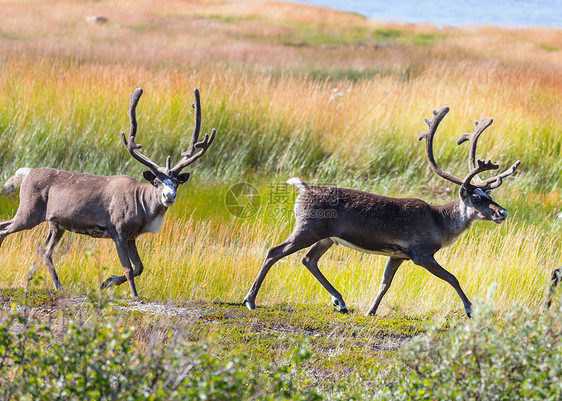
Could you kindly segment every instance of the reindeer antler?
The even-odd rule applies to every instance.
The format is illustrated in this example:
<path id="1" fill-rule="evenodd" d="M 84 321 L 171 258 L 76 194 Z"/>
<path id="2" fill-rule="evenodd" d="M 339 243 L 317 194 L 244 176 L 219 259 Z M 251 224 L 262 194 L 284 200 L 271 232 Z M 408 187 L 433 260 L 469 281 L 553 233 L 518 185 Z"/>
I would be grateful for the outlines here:
<path id="1" fill-rule="evenodd" d="M 479 121 L 474 121 L 475 130 L 472 134 L 466 133 L 462 135 L 457 141 L 457 146 L 468 140 L 470 145 L 468 162 L 469 160 L 469 168 L 472 170 L 476 168 L 476 151 L 478 139 L 482 132 L 492 124 L 493 120 L 492 118 L 486 118 Z M 504 178 L 514 173 L 521 162 L 518 159 L 510 168 L 498 175 L 483 181 L 477 175 L 473 175 L 477 182 L 478 187 L 484 190 L 489 190 L 497 188 L 502 184 Z"/>
<path id="2" fill-rule="evenodd" d="M 425 123 L 428 125 L 428 130 L 419 134 L 418 137 L 418 142 L 425 138 L 426 142 L 426 152 L 430 167 L 435 173 L 441 177 L 458 185 L 463 185 L 464 180 L 461 179 L 441 169 L 436 162 L 433 155 L 433 138 L 440 123 L 445 116 L 449 111 L 449 106 L 444 106 L 438 111 L 434 110 L 432 111 L 433 117 L 431 120 L 424 118 Z"/>
<path id="3" fill-rule="evenodd" d="M 477 142 L 480 135 L 493 121 L 492 119 L 484 119 L 479 122 L 475 121 L 475 130 L 473 134 L 464 134 L 458 139 L 457 144 L 460 144 L 467 140 L 470 140 L 469 165 L 470 171 L 463 180 L 449 173 L 442 170 L 436 163 L 433 154 L 433 138 L 440 123 L 449 110 L 449 106 L 443 106 L 439 111 L 433 110 L 433 118 L 430 120 L 424 117 L 424 120 L 428 126 L 427 132 L 423 132 L 418 135 L 418 140 L 426 139 L 426 152 L 430 167 L 436 174 L 458 185 L 463 186 L 471 191 L 477 188 L 484 190 L 494 189 L 500 186 L 504 178 L 512 174 L 519 164 L 519 161 L 515 162 L 510 168 L 503 173 L 483 181 L 476 176 L 482 172 L 499 168 L 499 166 L 490 160 L 486 161 L 475 158 Z M 476 177 L 478 182 L 474 183 L 470 182 Z"/>
<path id="4" fill-rule="evenodd" d="M 489 183 L 488 184 L 486 188 L 485 186 L 485 190 L 489 190 L 498 188 L 503 182 L 503 179 L 510 175 L 512 175 L 520 164 L 520 160 L 517 160 L 511 167 L 499 175 L 485 181 Z"/>
<path id="5" fill-rule="evenodd" d="M 201 125 L 201 117 L 200 96 L 199 91 L 196 87 L 194 91 L 195 102 L 191 104 L 195 111 L 195 121 L 193 133 L 190 145 L 187 151 L 181 150 L 182 160 L 173 168 L 168 170 L 177 175 L 184 168 L 191 164 L 203 155 L 211 145 L 216 135 L 216 130 L 213 128 L 210 135 L 206 133 L 203 141 L 197 143 Z M 196 153 L 194 152 L 198 149 L 201 149 Z"/>
<path id="6" fill-rule="evenodd" d="M 203 155 L 212 143 L 217 130 L 213 129 L 210 135 L 206 134 L 203 141 L 197 142 L 200 130 L 201 122 L 200 98 L 198 89 L 194 89 L 195 101 L 192 105 L 196 114 L 194 130 L 190 145 L 187 152 L 183 150 L 181 151 L 182 159 L 175 167 L 171 168 L 171 157 L 167 156 L 165 169 L 159 166 L 137 150 L 142 149 L 142 145 L 136 143 L 135 140 L 137 130 L 136 109 L 138 103 L 143 93 L 142 88 L 137 88 L 134 93 L 130 95 L 131 100 L 128 113 L 130 120 L 130 131 L 128 141 L 124 132 L 121 133 L 121 137 L 124 144 L 131 156 L 142 164 L 146 166 L 156 175 L 160 173 L 177 175 L 184 168 L 192 163 Z M 201 149 L 196 153 L 194 152 L 198 149 Z"/>
<path id="7" fill-rule="evenodd" d="M 463 134 L 457 141 L 457 146 L 468 140 L 470 144 L 469 157 L 468 159 L 469 163 L 469 170 L 476 168 L 476 150 L 477 144 L 479 137 L 485 129 L 489 127 L 493 122 L 493 118 L 488 118 L 486 119 L 482 119 L 479 123 L 476 119 L 474 122 L 475 129 L 472 134 L 468 133 Z"/>
<path id="8" fill-rule="evenodd" d="M 480 173 L 486 171 L 498 169 L 499 165 L 495 164 L 490 160 L 486 161 L 479 159 L 476 162 L 477 166 L 467 174 L 462 185 L 466 188 L 472 191 L 477 188 L 485 189 L 486 182 L 482 183 L 472 184 L 470 181 Z"/>
<path id="9" fill-rule="evenodd" d="M 128 113 L 130 120 L 130 131 L 128 141 L 124 132 L 121 133 L 121 137 L 124 144 L 129 153 L 133 158 L 149 168 L 154 174 L 158 174 L 160 167 L 137 150 L 142 148 L 142 145 L 135 143 L 135 139 L 137 130 L 136 109 L 138 103 L 143 93 L 143 88 L 137 88 L 133 94 L 130 94 L 130 106 Z"/>

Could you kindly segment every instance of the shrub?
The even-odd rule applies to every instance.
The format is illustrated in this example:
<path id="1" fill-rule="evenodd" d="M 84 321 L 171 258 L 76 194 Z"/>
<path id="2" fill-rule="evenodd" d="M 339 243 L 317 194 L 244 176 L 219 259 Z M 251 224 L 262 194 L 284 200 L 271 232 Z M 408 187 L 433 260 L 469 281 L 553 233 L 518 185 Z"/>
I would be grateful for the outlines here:
<path id="1" fill-rule="evenodd" d="M 400 352 L 395 365 L 388 369 L 380 379 L 379 385 L 384 388 L 379 395 L 382 399 L 409 400 L 559 400 L 562 396 L 562 310 L 555 311 L 551 314 L 538 315 L 516 310 L 498 321 L 489 307 L 482 307 L 478 312 L 475 319 L 464 322 L 445 333 L 437 328 L 414 340 Z"/>
<path id="2" fill-rule="evenodd" d="M 209 400 L 256 399 L 270 400 L 289 399 L 315 400 L 320 397 L 311 391 L 297 391 L 298 366 L 311 355 L 303 348 L 297 348 L 288 355 L 287 363 L 271 371 L 266 365 L 259 366 L 249 363 L 245 355 L 241 354 L 224 361 L 210 352 L 207 344 L 194 344 L 187 341 L 180 335 L 169 335 L 164 341 L 144 343 L 134 339 L 135 327 L 123 327 L 122 320 L 110 310 L 95 310 L 87 320 L 65 319 L 58 329 L 35 318 L 29 317 L 25 309 L 13 306 L 0 326 L 0 399 L 9 400 Z"/>

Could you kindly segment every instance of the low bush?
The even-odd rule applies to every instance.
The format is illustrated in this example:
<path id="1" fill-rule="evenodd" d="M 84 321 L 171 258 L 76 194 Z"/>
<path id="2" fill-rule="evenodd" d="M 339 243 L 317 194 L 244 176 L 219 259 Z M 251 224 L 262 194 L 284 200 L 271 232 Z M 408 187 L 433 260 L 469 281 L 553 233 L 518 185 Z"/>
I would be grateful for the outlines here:
<path id="1" fill-rule="evenodd" d="M 489 307 L 480 307 L 475 319 L 464 322 L 445 332 L 437 327 L 425 335 L 417 337 L 400 352 L 395 365 L 388 368 L 378 384 L 382 389 L 379 395 L 380 399 L 413 400 L 561 400 L 562 393 L 562 310 L 554 311 L 550 314 L 539 315 L 517 310 L 499 319 Z"/>
<path id="2" fill-rule="evenodd" d="M 314 374 L 306 371 L 311 363 L 311 344 L 302 339 L 290 341 L 288 348 L 279 351 L 286 356 L 276 361 L 251 359 L 241 352 L 223 355 L 215 349 L 213 340 L 190 342 L 181 327 L 166 325 L 167 330 L 138 330 L 106 304 L 88 309 L 52 317 L 30 309 L 13 306 L 5 315 L 0 327 L 0 400 L 284 400 L 364 400 L 559 400 L 562 396 L 562 308 L 541 316 L 518 309 L 500 318 L 490 307 L 477 307 L 474 319 L 437 325 L 424 334 L 417 336 L 394 355 L 390 354 L 383 364 L 374 363 L 354 372 L 333 371 L 329 375 L 333 380 L 315 380 Z"/>
<path id="3" fill-rule="evenodd" d="M 306 349 L 298 347 L 288 353 L 286 363 L 273 369 L 267 366 L 250 363 L 243 353 L 224 361 L 210 352 L 206 344 L 194 344 L 187 341 L 179 334 L 170 334 L 164 338 L 154 338 L 146 342 L 135 339 L 135 327 L 124 327 L 118 315 L 107 308 L 95 310 L 85 319 L 57 318 L 57 327 L 49 323 L 50 319 L 31 317 L 26 309 L 13 305 L 0 326 L 0 400 L 216 400 L 251 399 L 274 400 L 289 399 L 312 400 L 321 398 L 312 391 L 297 389 L 297 380 L 301 363 L 310 357 Z"/>

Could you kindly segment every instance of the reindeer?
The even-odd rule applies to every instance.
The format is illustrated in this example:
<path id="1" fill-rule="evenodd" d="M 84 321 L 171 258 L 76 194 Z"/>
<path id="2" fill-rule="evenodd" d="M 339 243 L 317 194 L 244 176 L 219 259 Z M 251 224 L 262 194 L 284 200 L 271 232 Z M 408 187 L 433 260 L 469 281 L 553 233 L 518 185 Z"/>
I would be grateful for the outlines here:
<path id="1" fill-rule="evenodd" d="M 12 220 L 0 224 L 0 245 L 6 236 L 19 231 L 31 229 L 44 221 L 49 222 L 49 231 L 45 243 L 38 250 L 48 267 L 55 290 L 63 290 L 52 260 L 52 252 L 66 230 L 99 238 L 111 238 L 115 243 L 120 261 L 124 270 L 124 276 L 111 276 L 100 285 L 102 289 L 122 284 L 128 280 L 133 298 L 138 296 L 134 281 L 143 271 L 143 265 L 136 247 L 136 238 L 143 233 L 158 233 L 162 227 L 166 211 L 176 202 L 177 188 L 189 179 L 189 173 L 179 173 L 201 157 L 213 142 L 216 132 L 214 128 L 210 135 L 206 134 L 203 141 L 198 142 L 201 122 L 200 98 L 198 89 L 194 90 L 195 125 L 190 145 L 187 151 L 181 151 L 182 159 L 172 168 L 170 155 L 166 161 L 166 167 L 161 167 L 139 152 L 141 145 L 135 142 L 137 128 L 136 107 L 144 90 L 138 88 L 130 97 L 130 107 L 128 113 L 130 120 L 130 132 L 127 140 L 125 133 L 121 133 L 123 144 L 131 156 L 150 170 L 143 172 L 143 177 L 150 183 L 141 183 L 129 176 L 99 176 L 50 168 L 37 168 L 31 170 L 21 185 L 19 209 Z"/>
<path id="2" fill-rule="evenodd" d="M 330 294 L 333 303 L 340 312 L 347 313 L 347 307 L 341 295 L 322 274 L 318 267 L 318 260 L 334 244 L 340 244 L 362 252 L 389 256 L 374 304 L 366 315 L 374 315 L 398 268 L 404 261 L 409 260 L 449 283 L 456 291 L 463 303 L 467 315 L 471 318 L 471 303 L 461 288 L 455 276 L 443 268 L 434 258 L 435 253 L 444 247 L 451 245 L 477 220 L 490 220 L 499 224 L 506 220 L 508 211 L 494 202 L 490 196 L 490 191 L 499 187 L 506 177 L 514 173 L 520 161 L 515 162 L 507 171 L 486 180 L 479 179 L 477 174 L 500 167 L 490 161 L 474 160 L 478 138 L 483 131 L 492 123 L 492 119 L 484 119 L 479 122 L 475 121 L 475 130 L 473 134 L 465 134 L 458 139 L 457 145 L 467 140 L 470 144 L 469 163 L 470 171 L 463 180 L 444 171 L 437 165 L 433 156 L 433 139 L 439 124 L 450 109 L 446 105 L 438 111 L 433 110 L 433 120 L 424 119 L 429 129 L 418 136 L 418 140 L 426 139 L 426 152 L 430 167 L 437 175 L 460 186 L 459 198 L 443 206 L 432 206 L 420 199 L 392 198 L 360 191 L 326 186 L 312 186 L 297 178 L 290 179 L 287 183 L 296 186 L 300 192 L 295 202 L 294 211 L 296 222 L 294 230 L 287 240 L 269 249 L 264 262 L 251 288 L 242 302 L 251 310 L 255 308 L 255 300 L 260 287 L 271 266 L 282 258 L 304 248 L 311 247 L 302 260 L 303 264 Z"/>
<path id="3" fill-rule="evenodd" d="M 558 267 L 551 272 L 551 278 L 549 290 L 545 300 L 545 304 L 544 311 L 547 312 L 550 308 L 554 297 L 556 293 L 557 286 L 558 286 L 562 278 L 562 267 Z"/>

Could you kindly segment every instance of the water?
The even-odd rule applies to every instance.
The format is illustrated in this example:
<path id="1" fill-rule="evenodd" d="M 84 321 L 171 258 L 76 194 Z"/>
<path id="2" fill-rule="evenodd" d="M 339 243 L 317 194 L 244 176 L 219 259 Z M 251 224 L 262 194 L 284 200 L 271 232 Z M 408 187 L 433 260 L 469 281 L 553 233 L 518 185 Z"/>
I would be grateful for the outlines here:
<path id="1" fill-rule="evenodd" d="M 528 27 L 532 26 L 549 27 L 562 27 L 562 0 L 539 0 L 535 1 L 509 0 L 468 0 L 455 2 L 444 0 L 401 0 L 389 1 L 333 0 L 292 0 L 297 2 L 329 7 L 339 10 L 354 12 L 375 20 L 390 21 L 401 23 L 422 23 L 426 22 L 439 26 L 491 25 L 517 27 Z"/>

